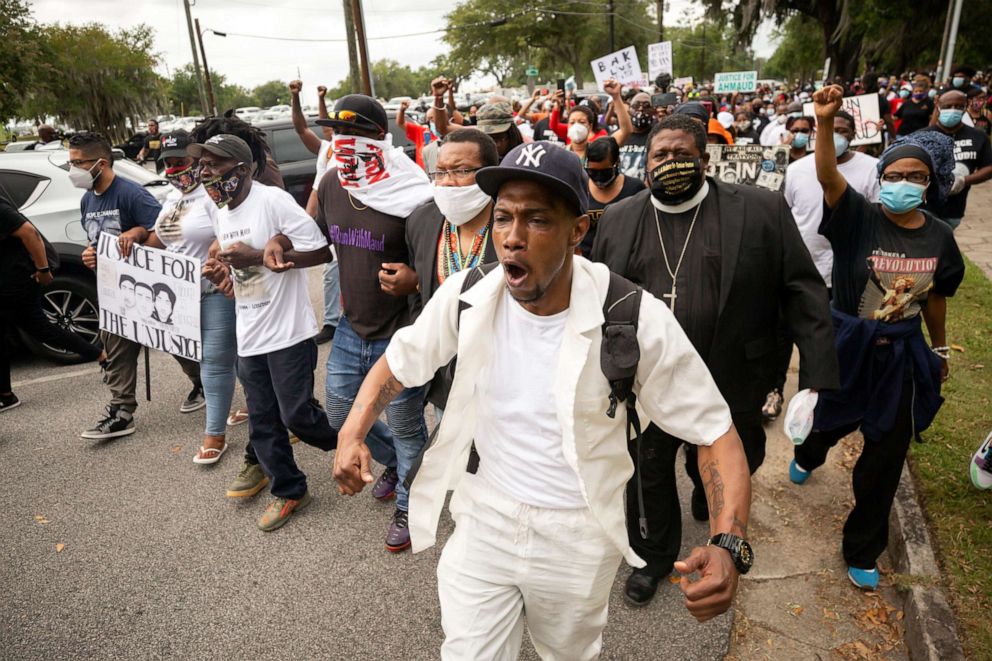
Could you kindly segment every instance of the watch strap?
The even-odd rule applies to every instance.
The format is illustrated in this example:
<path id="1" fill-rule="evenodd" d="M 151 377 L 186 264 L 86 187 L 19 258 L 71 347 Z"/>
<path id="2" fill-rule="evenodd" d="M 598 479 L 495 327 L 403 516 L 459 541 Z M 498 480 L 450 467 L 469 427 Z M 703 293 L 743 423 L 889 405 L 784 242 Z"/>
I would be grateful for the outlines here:
<path id="1" fill-rule="evenodd" d="M 708 540 L 709 545 L 717 546 L 726 550 L 730 553 L 736 567 L 741 574 L 746 574 L 749 570 L 753 561 L 753 554 L 749 545 L 742 537 L 729 533 L 719 533 Z"/>

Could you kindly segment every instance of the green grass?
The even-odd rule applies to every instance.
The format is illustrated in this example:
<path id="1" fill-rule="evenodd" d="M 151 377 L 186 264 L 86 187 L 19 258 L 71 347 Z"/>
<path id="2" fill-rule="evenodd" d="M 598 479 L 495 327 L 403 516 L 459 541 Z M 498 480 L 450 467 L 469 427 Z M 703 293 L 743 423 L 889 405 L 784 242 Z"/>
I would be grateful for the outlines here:
<path id="1" fill-rule="evenodd" d="M 923 504 L 937 546 L 938 556 L 956 615 L 959 633 L 968 659 L 992 659 L 992 491 L 980 491 L 972 486 L 968 471 L 969 460 L 992 426 L 992 407 L 990 403 L 992 380 L 992 284 L 977 266 L 967 260 L 966 277 L 956 296 L 948 301 L 947 343 L 963 347 L 964 353 L 953 350 L 950 363 L 951 375 L 943 390 L 946 400 L 932 427 L 923 434 L 925 444 L 913 443 L 910 454 L 911 467 L 922 492 Z"/>

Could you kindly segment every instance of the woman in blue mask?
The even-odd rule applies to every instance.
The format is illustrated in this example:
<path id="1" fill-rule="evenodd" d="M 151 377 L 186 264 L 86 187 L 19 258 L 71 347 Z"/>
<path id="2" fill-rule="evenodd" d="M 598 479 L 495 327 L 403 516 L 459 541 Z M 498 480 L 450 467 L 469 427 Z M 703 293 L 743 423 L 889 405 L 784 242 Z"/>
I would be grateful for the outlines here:
<path id="1" fill-rule="evenodd" d="M 911 438 L 928 428 L 941 406 L 940 384 L 948 377 L 948 351 L 945 327 L 947 298 L 953 296 L 964 275 L 963 261 L 950 228 L 921 208 L 926 201 L 938 201 L 946 197 L 952 181 L 953 142 L 943 135 L 929 130 L 895 142 L 879 158 L 880 204 L 872 204 L 849 186 L 837 167 L 836 148 L 828 141 L 818 140 L 815 149 L 816 168 L 826 207 L 819 231 L 830 242 L 834 255 L 832 278 L 832 313 L 842 389 L 819 393 L 812 434 L 797 448 L 788 473 L 793 484 L 804 484 L 840 439 L 860 429 L 865 444 L 853 472 L 855 504 L 844 526 L 842 548 L 850 579 L 858 588 L 876 589 L 879 577 L 876 561 L 887 545 L 889 514 Z M 842 102 L 843 88 L 833 84 L 815 93 L 813 98 L 819 135 L 830 134 Z M 926 322 L 932 345 L 927 344 L 920 321 Z"/>
<path id="2" fill-rule="evenodd" d="M 934 111 L 934 100 L 928 95 L 932 84 L 927 76 L 919 75 L 913 79 L 912 92 L 909 98 L 901 104 L 895 113 L 895 117 L 901 120 L 897 133 L 898 136 L 906 136 L 927 126 Z"/>
<path id="3" fill-rule="evenodd" d="M 789 161 L 791 163 L 807 155 L 814 123 L 813 117 L 799 116 L 789 118 L 786 123 L 787 134 L 784 141 L 790 146 Z"/>

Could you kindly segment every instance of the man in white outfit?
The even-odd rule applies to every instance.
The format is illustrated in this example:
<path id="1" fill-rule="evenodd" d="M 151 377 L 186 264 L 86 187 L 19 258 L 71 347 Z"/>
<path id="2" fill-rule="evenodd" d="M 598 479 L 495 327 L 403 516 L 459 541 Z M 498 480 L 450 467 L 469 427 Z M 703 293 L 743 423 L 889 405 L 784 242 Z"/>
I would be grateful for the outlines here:
<path id="1" fill-rule="evenodd" d="M 365 435 L 388 402 L 405 387 L 424 384 L 457 354 L 458 360 L 447 408 L 435 443 L 428 448 L 410 489 L 410 527 L 414 553 L 432 546 L 447 490 L 456 490 L 449 509 L 457 525 L 437 566 L 444 638 L 442 659 L 517 659 L 525 616 L 533 644 L 542 658 L 573 661 L 600 657 L 610 589 L 622 558 L 639 567 L 645 563 L 630 549 L 625 523 L 624 493 L 634 468 L 627 447 L 623 406 L 614 418 L 607 415 L 611 390 L 601 364 L 603 306 L 612 277 L 606 267 L 573 254 L 589 227 L 587 184 L 579 159 L 547 141 L 516 146 L 498 166 L 480 169 L 476 183 L 495 198 L 492 238 L 501 264 L 463 293 L 467 270 L 451 276 L 434 294 L 415 323 L 396 332 L 384 355 L 368 373 L 340 435 L 334 471 L 341 492 L 352 496 L 373 481 Z M 688 608 L 701 622 L 728 610 L 741 572 L 749 569 L 752 551 L 744 540 L 750 501 L 749 473 L 743 449 L 726 405 L 705 366 L 667 307 L 646 292 L 642 293 L 635 337 L 640 353 L 633 388 L 644 415 L 670 433 L 699 445 L 699 461 L 710 503 L 712 541 L 676 564 Z M 473 440 L 480 458 L 476 474 L 465 471 Z"/>

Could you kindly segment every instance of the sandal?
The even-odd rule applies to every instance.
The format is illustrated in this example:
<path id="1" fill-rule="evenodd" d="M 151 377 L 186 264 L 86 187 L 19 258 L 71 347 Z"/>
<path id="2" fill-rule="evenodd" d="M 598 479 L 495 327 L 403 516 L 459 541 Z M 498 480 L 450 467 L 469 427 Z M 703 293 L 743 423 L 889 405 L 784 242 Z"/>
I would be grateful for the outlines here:
<path id="1" fill-rule="evenodd" d="M 249 417 L 247 408 L 239 408 L 230 414 L 226 422 L 227 426 L 238 426 L 248 421 Z"/>
<path id="2" fill-rule="evenodd" d="M 229 444 L 225 443 L 221 448 L 207 448 L 202 445 L 197 454 L 193 459 L 193 463 L 203 465 L 216 464 L 227 449 Z"/>

